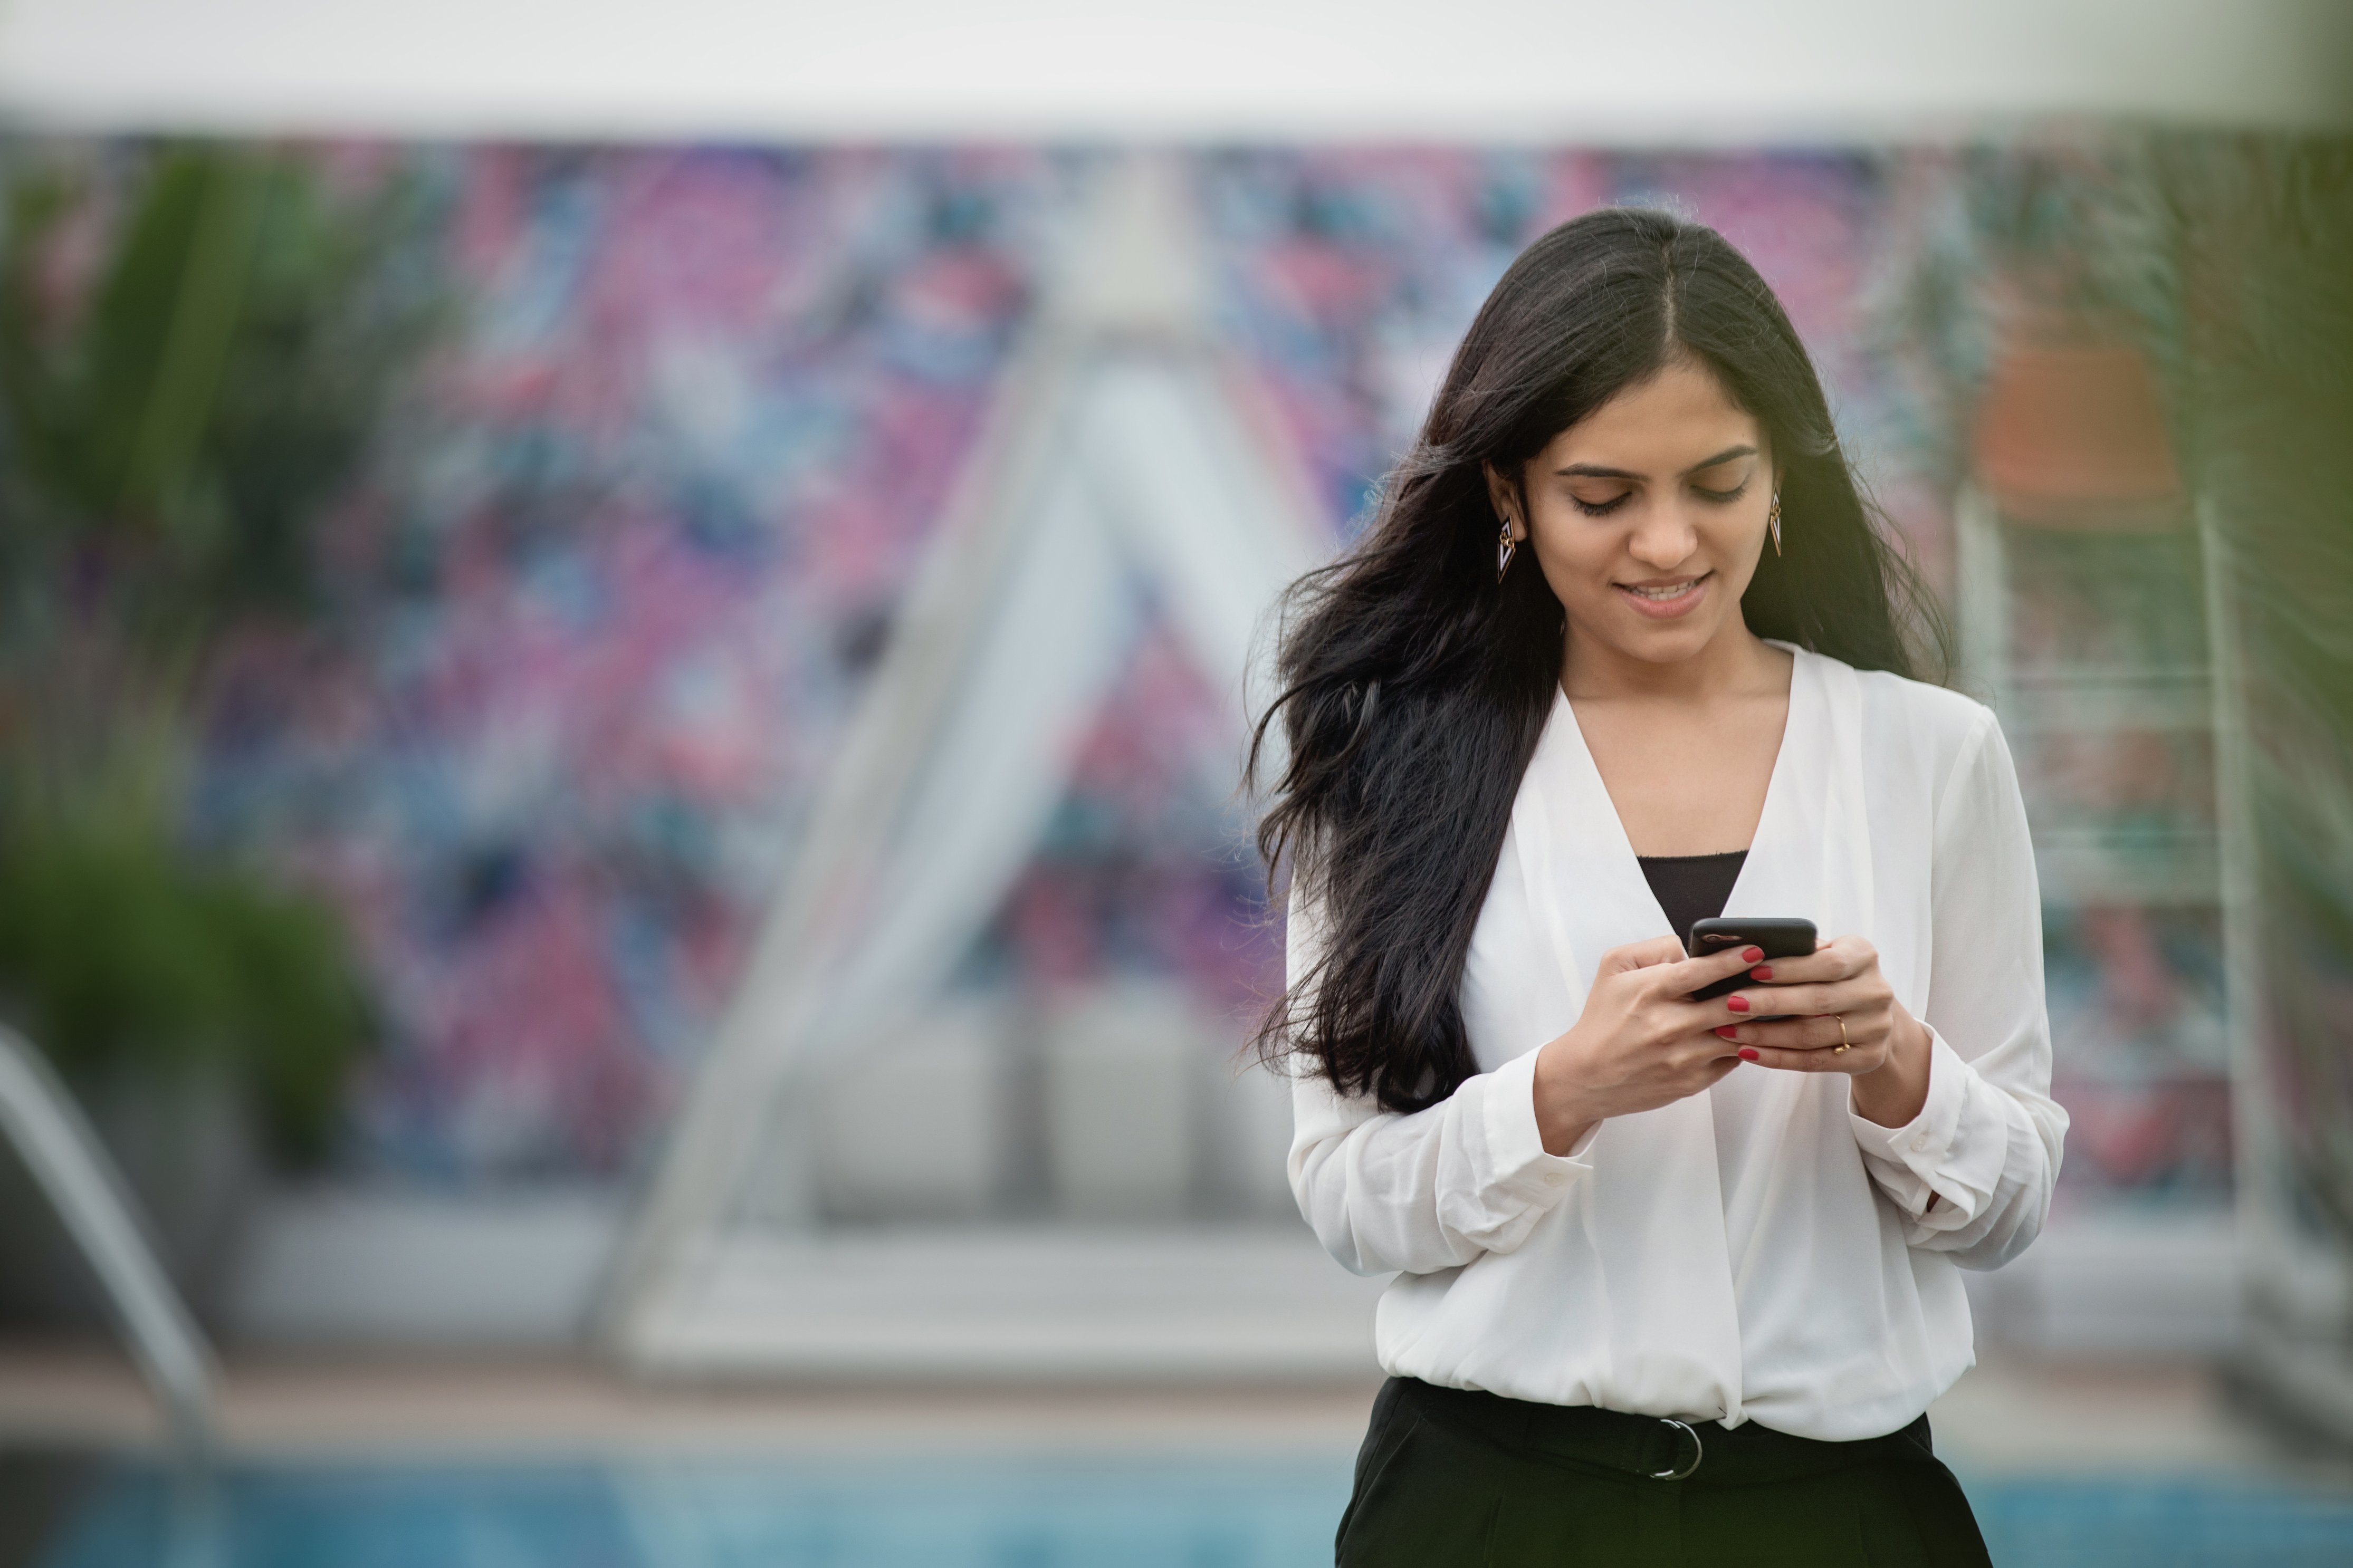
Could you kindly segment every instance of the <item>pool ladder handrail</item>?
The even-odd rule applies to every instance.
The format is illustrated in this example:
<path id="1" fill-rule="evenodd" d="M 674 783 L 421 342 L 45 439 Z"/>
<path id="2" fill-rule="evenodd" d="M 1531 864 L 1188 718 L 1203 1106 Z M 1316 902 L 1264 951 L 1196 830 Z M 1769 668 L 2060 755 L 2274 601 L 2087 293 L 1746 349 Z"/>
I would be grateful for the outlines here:
<path id="1" fill-rule="evenodd" d="M 164 1412 L 168 1440 L 178 1458 L 202 1463 L 213 1446 L 213 1357 L 202 1333 L 157 1258 L 123 1179 L 76 1104 L 30 1042 L 0 1024 L 0 1135 L 7 1136 L 98 1276 L 124 1339 Z"/>

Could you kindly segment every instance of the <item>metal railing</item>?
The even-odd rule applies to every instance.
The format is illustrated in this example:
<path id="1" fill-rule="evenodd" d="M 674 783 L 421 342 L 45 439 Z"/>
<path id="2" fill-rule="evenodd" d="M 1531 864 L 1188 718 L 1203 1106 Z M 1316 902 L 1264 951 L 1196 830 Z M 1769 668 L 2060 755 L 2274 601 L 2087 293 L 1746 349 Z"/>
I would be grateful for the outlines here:
<path id="1" fill-rule="evenodd" d="M 202 1460 L 212 1447 L 212 1360 L 208 1347 L 147 1240 L 121 1177 L 74 1102 L 28 1041 L 0 1025 L 0 1133 L 12 1142 L 98 1277 L 127 1344 L 164 1409 L 173 1447 L 183 1459 Z"/>

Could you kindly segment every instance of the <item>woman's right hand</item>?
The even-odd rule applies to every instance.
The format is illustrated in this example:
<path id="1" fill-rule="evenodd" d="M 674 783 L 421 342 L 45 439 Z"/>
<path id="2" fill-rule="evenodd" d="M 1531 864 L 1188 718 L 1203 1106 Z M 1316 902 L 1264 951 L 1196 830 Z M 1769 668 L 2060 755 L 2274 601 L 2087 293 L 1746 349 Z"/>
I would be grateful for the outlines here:
<path id="1" fill-rule="evenodd" d="M 1540 1048 L 1534 1089 L 1538 1127 L 1547 1153 L 1566 1154 L 1598 1121 L 1671 1103 L 1705 1089 L 1739 1065 L 1738 1047 L 1712 1032 L 1724 1019 L 1719 1005 L 1691 1002 L 1690 993 L 1751 967 L 1764 957 L 1755 946 L 1689 959 L 1675 938 L 1664 936 L 1611 950 L 1603 956 L 1577 1025 Z"/>

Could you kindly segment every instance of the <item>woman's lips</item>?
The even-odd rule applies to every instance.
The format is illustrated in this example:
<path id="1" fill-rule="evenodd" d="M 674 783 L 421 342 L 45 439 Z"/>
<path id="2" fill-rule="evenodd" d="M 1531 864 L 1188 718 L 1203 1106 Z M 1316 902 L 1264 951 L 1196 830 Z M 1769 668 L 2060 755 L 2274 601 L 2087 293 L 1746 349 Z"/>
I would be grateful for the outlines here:
<path id="1" fill-rule="evenodd" d="M 1674 586 L 1671 592 L 1662 586 L 1647 585 L 1641 591 L 1623 584 L 1612 584 L 1624 601 L 1639 614 L 1648 618 L 1662 620 L 1675 619 L 1689 613 L 1702 602 L 1714 575 L 1712 572 Z"/>

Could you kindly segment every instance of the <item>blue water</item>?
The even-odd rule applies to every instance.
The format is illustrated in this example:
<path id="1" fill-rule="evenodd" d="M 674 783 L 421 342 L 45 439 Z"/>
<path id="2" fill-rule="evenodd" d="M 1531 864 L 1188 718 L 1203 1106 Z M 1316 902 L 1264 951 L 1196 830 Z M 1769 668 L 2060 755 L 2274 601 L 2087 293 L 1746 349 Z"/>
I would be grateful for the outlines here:
<path id="1" fill-rule="evenodd" d="M 1031 1459 L 989 1463 L 700 1463 L 671 1466 L 280 1467 L 233 1468 L 207 1493 L 175 1488 L 153 1471 L 125 1466 L 103 1474 L 40 1563 L 39 1568 L 1303 1568 L 1330 1563 L 1332 1531 L 1348 1489 L 1344 1464 L 1143 1460 L 1092 1463 Z M 1967 1488 L 2001 1568 L 2345 1568 L 2353 1563 L 2353 1495 L 2184 1480 L 1977 1480 Z"/>

